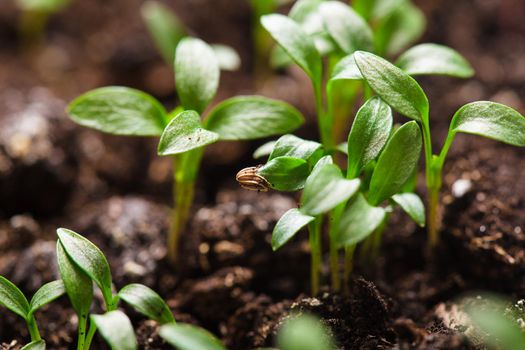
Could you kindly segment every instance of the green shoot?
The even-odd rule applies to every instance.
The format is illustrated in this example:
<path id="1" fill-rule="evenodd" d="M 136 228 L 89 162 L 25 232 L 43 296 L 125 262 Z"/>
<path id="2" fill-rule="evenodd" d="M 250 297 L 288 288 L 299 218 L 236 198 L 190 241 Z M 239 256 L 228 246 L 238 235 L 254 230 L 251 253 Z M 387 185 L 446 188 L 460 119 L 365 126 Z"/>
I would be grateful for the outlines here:
<path id="1" fill-rule="evenodd" d="M 30 302 L 26 298 L 22 292 L 12 282 L 0 275 L 0 305 L 4 307 L 23 318 L 25 320 L 31 339 L 31 343 L 27 344 L 24 348 L 29 349 L 36 349 L 45 348 L 45 342 L 41 339 L 39 330 L 34 315 L 35 312 L 43 306 L 50 303 L 61 296 L 65 294 L 64 284 L 60 281 L 56 281 L 50 282 L 42 286 L 34 295 Z"/>
<path id="2" fill-rule="evenodd" d="M 161 55 L 166 63 L 171 66 L 175 59 L 176 48 L 181 40 L 186 37 L 188 32 L 183 23 L 169 7 L 157 1 L 149 0 L 142 5 L 141 14 L 147 29 Z M 226 45 L 218 44 L 211 45 L 217 57 L 219 66 L 222 70 L 233 71 L 238 70 L 241 64 L 240 57 L 234 49 Z"/>
<path id="3" fill-rule="evenodd" d="M 168 257 L 172 263 L 176 263 L 180 235 L 187 223 L 193 200 L 196 182 L 205 145 L 222 140 L 248 140 L 286 133 L 295 129 L 304 122 L 302 115 L 295 109 L 286 103 L 258 96 L 249 96 L 235 97 L 225 100 L 207 113 L 205 111 L 215 96 L 219 83 L 220 74 L 218 60 L 214 50 L 202 40 L 193 38 L 183 38 L 177 47 L 175 59 L 176 88 L 182 105 L 169 113 L 155 98 L 143 92 L 123 87 L 106 87 L 93 90 L 77 98 L 69 105 L 68 112 L 71 118 L 81 125 L 112 134 L 132 136 L 160 136 L 158 154 L 164 156 L 172 156 L 174 161 L 173 178 L 173 202 L 174 206 L 168 238 Z"/>
<path id="4" fill-rule="evenodd" d="M 60 11 L 70 3 L 70 0 L 16 0 L 17 4 L 23 12 L 19 25 L 19 31 L 21 39 L 24 43 L 29 44 L 39 40 L 42 37 L 45 27 L 50 16 Z"/>
<path id="5" fill-rule="evenodd" d="M 442 172 L 446 157 L 457 133 L 475 134 L 503 142 L 511 145 L 525 147 L 525 118 L 518 112 L 507 106 L 493 102 L 481 101 L 470 103 L 462 107 L 456 112 L 451 121 L 449 131 L 442 149 L 437 155 L 433 153 L 429 119 L 429 104 L 426 96 L 419 84 L 404 71 L 385 60 L 373 54 L 365 52 L 356 52 L 353 56 L 362 76 L 374 91 L 395 110 L 407 117 L 413 119 L 419 124 L 423 134 L 426 165 L 426 183 L 428 191 L 428 227 L 429 243 L 432 247 L 439 242 L 439 195 L 442 184 Z M 432 70 L 436 68 L 435 60 L 429 60 L 435 63 L 428 63 Z M 453 61 L 448 68 L 457 67 L 457 61 Z M 463 72 L 463 68 L 457 70 Z"/>
<path id="6" fill-rule="evenodd" d="M 188 324 L 176 323 L 172 323 L 161 326 L 160 336 L 170 344 L 181 350 L 192 350 L 196 349 L 203 350 L 227 350 L 225 346 L 212 334 L 202 328 Z"/>
<path id="7" fill-rule="evenodd" d="M 110 346 L 112 350 L 136 350 L 138 347 L 132 325 L 128 317 L 122 312 L 118 310 L 114 310 L 102 315 L 91 315 L 92 324 L 98 328 L 102 336 Z"/>

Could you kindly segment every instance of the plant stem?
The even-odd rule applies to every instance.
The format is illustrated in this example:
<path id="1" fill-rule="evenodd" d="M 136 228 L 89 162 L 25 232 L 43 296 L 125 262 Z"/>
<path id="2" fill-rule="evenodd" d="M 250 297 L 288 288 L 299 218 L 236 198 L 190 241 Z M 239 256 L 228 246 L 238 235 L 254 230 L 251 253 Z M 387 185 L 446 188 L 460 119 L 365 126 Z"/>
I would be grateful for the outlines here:
<path id="1" fill-rule="evenodd" d="M 330 244 L 329 251 L 330 262 L 331 282 L 332 288 L 334 292 L 340 291 L 341 281 L 340 275 L 339 260 L 339 251 L 337 241 L 337 232 L 339 227 L 340 219 L 344 209 L 346 203 L 342 203 L 331 211 L 329 215 L 330 224 L 329 231 L 329 240 Z"/>
<path id="2" fill-rule="evenodd" d="M 335 147 L 335 143 L 332 130 L 333 124 L 333 118 L 332 113 L 325 113 L 323 105 L 323 95 L 322 90 L 319 84 L 314 82 L 313 86 L 315 95 L 316 103 L 316 111 L 321 142 L 323 146 L 327 152 L 331 152 Z"/>
<path id="3" fill-rule="evenodd" d="M 23 11 L 19 24 L 19 31 L 20 39 L 24 46 L 28 46 L 40 40 L 43 34 L 49 15 L 47 12 L 30 10 L 25 10 L 27 11 Z"/>
<path id="4" fill-rule="evenodd" d="M 40 334 L 36 322 L 34 315 L 31 315 L 29 319 L 27 320 L 27 324 L 31 339 L 31 341 L 36 341 L 41 340 Z"/>
<path id="5" fill-rule="evenodd" d="M 191 207 L 194 198 L 195 184 L 203 152 L 203 148 L 199 148 L 176 156 L 174 158 L 174 165 L 173 208 L 171 218 L 170 231 L 168 235 L 168 258 L 173 264 L 177 263 L 179 239 L 181 233 L 186 226 L 188 220 Z"/>
<path id="6" fill-rule="evenodd" d="M 440 227 L 439 222 L 440 217 L 439 208 L 439 198 L 440 186 L 433 186 L 428 189 L 428 203 L 429 207 L 428 214 L 428 242 L 430 247 L 436 246 L 439 242 L 439 231 Z"/>
<path id="7" fill-rule="evenodd" d="M 81 314 L 83 315 L 78 315 L 79 320 L 78 321 L 78 333 L 77 350 L 83 350 L 85 346 L 86 335 L 87 321 L 87 314 Z"/>
<path id="8" fill-rule="evenodd" d="M 344 281 L 344 289 L 345 293 L 348 293 L 349 291 L 350 277 L 353 270 L 353 265 L 354 267 L 353 261 L 354 253 L 356 246 L 356 245 L 345 246 L 344 268 L 343 283 Z"/>
<path id="9" fill-rule="evenodd" d="M 311 251 L 311 294 L 314 296 L 319 293 L 320 279 L 321 255 L 321 239 L 320 230 L 322 222 L 322 217 L 317 217 L 314 221 L 308 224 L 309 235 L 309 239 Z"/>
<path id="10" fill-rule="evenodd" d="M 370 263 L 374 261 L 378 258 L 380 251 L 383 233 L 386 228 L 388 220 L 391 214 L 387 213 L 384 218 L 380 225 L 375 229 L 371 237 L 372 238 L 371 243 L 371 245 L 368 260 Z"/>
<path id="11" fill-rule="evenodd" d="M 91 320 L 89 326 L 89 330 L 87 335 L 86 338 L 83 350 L 89 350 L 93 338 L 96 332 L 97 328 L 95 323 Z"/>

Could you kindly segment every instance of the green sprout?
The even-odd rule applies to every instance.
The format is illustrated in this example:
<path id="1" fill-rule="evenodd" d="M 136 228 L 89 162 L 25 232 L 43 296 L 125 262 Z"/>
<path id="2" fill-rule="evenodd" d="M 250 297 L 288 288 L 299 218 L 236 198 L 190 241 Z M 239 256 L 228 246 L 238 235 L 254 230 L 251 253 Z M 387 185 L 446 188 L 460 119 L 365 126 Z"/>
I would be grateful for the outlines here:
<path id="1" fill-rule="evenodd" d="M 345 63 L 356 50 L 375 52 L 381 55 L 396 53 L 418 38 L 424 28 L 424 17 L 421 25 L 403 29 L 405 21 L 394 20 L 398 15 L 413 18 L 421 18 L 420 11 L 408 1 L 361 1 L 354 4 L 356 10 L 340 1 L 300 0 L 295 3 L 287 17 L 275 14 L 264 16 L 261 20 L 263 25 L 279 45 L 275 48 L 272 61 L 274 66 L 284 66 L 295 62 L 311 79 L 316 102 L 318 122 L 321 142 L 329 151 L 334 150 L 342 137 L 350 114 L 358 100 L 360 91 L 364 91 L 365 100 L 372 96 L 367 85 L 347 77 L 353 72 L 345 70 Z M 464 78 L 472 76 L 474 72 L 466 60 L 454 50 L 444 46 L 433 44 L 421 44 L 410 49 L 403 54 L 399 63 L 411 74 L 446 75 Z M 439 70 L 425 69 L 430 67 L 427 60 L 434 62 L 444 61 Z M 406 42 L 395 38 L 407 38 Z M 396 23 L 386 25 L 392 20 Z M 382 38 L 388 33 L 388 39 Z M 380 31 L 387 26 L 388 30 Z M 326 62 L 321 62 L 324 57 Z"/>
<path id="2" fill-rule="evenodd" d="M 60 281 L 53 281 L 46 284 L 37 290 L 30 302 L 26 298 L 22 292 L 12 282 L 0 275 L 0 305 L 8 309 L 23 318 L 26 322 L 29 334 L 31 338 L 31 342 L 22 348 L 26 350 L 31 349 L 45 349 L 45 343 L 41 338 L 34 314 L 39 309 L 43 306 L 50 303 L 61 296 L 65 294 L 64 284 Z"/>
<path id="3" fill-rule="evenodd" d="M 188 36 L 188 31 L 181 20 L 177 16 L 169 7 L 157 1 L 149 0 L 142 5 L 141 11 L 142 17 L 147 29 L 162 57 L 170 67 L 173 63 L 177 46 L 182 39 Z M 221 70 L 234 71 L 240 68 L 241 62 L 240 58 L 236 51 L 229 46 L 221 44 L 212 44 L 211 46 L 215 52 Z"/>
<path id="4" fill-rule="evenodd" d="M 60 11 L 70 3 L 70 0 L 16 0 L 17 4 L 23 12 L 19 24 L 19 30 L 21 38 L 24 42 L 29 43 L 37 40 L 41 37 L 47 22 L 50 16 Z"/>
<path id="5" fill-rule="evenodd" d="M 371 53 L 358 51 L 353 56 L 354 62 L 348 64 L 356 75 L 356 79 L 363 78 L 374 92 L 399 113 L 417 122 L 422 130 L 426 166 L 425 168 L 428 197 L 428 227 L 429 243 L 432 247 L 439 242 L 439 196 L 442 183 L 442 173 L 447 155 L 457 133 L 464 133 L 477 135 L 500 141 L 514 146 L 525 147 L 525 117 L 510 107 L 497 103 L 486 101 L 479 101 L 466 104 L 455 113 L 451 121 L 448 134 L 439 154 L 433 154 L 429 115 L 429 103 L 427 97 L 417 82 L 406 71 Z M 417 52 L 407 58 L 400 57 L 400 65 L 411 65 L 412 69 L 442 71 L 443 67 L 452 67 L 458 63 L 452 57 L 445 61 L 438 59 L 426 59 L 425 63 L 414 64 L 422 53 Z M 354 67 L 358 68 L 357 72 Z"/>
<path id="6" fill-rule="evenodd" d="M 112 134 L 132 136 L 160 136 L 158 154 L 162 156 L 172 156 L 174 164 L 173 171 L 174 184 L 173 189 L 173 200 L 174 206 L 168 238 L 168 255 L 171 262 L 176 263 L 180 233 L 186 226 L 194 196 L 195 184 L 205 146 L 221 140 L 249 140 L 287 133 L 301 125 L 303 121 L 302 115 L 294 108 L 283 102 L 259 96 L 240 96 L 227 99 L 205 113 L 218 88 L 220 72 L 216 54 L 208 44 L 197 38 L 184 38 L 177 47 L 174 66 L 175 66 L 176 87 L 181 105 L 168 114 L 159 101 L 144 92 L 124 87 L 105 87 L 90 91 L 74 100 L 69 106 L 68 111 L 71 118 L 78 124 Z"/>

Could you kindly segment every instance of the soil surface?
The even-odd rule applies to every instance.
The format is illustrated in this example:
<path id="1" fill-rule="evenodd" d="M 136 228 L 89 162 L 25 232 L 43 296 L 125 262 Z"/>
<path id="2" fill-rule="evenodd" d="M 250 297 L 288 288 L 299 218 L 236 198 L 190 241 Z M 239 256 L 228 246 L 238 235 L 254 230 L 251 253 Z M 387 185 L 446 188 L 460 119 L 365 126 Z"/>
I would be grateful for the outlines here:
<path id="1" fill-rule="evenodd" d="M 378 258 L 370 264 L 358 261 L 348 294 L 335 294 L 326 289 L 314 297 L 309 296 L 309 250 L 305 232 L 274 254 L 269 244 L 274 224 L 285 211 L 295 206 L 298 198 L 276 193 L 256 193 L 238 189 L 232 178 L 238 169 L 255 163 L 250 154 L 262 141 L 250 143 L 219 143 L 206 149 L 192 218 L 181 242 L 181 263 L 175 268 L 167 263 L 164 242 L 167 232 L 171 187 L 170 159 L 155 157 L 156 139 L 115 137 L 80 128 L 69 121 L 63 110 L 70 99 L 91 88 L 111 84 L 126 85 L 148 91 L 172 108 L 176 103 L 172 73 L 159 57 L 140 19 L 141 0 L 77 1 L 50 20 L 42 44 L 21 47 L 16 30 L 20 14 L 11 1 L 0 1 L 0 205 L 0 274 L 15 282 L 29 298 L 44 283 L 58 278 L 55 253 L 56 227 L 72 228 L 98 245 L 107 256 L 117 290 L 132 282 L 144 283 L 164 296 L 178 321 L 201 325 L 222 339 L 230 350 L 242 350 L 273 345 L 277 329 L 287 318 L 298 313 L 315 313 L 329 327 L 340 349 L 477 349 L 480 343 L 470 336 L 458 299 L 479 289 L 503 293 L 514 299 L 525 298 L 525 183 L 523 150 L 470 135 L 459 135 L 446 162 L 443 195 L 441 245 L 431 254 L 426 248 L 425 233 L 398 211 L 393 214 Z M 452 46 L 470 60 L 478 75 L 467 81 L 441 77 L 419 79 L 431 102 L 431 119 L 435 148 L 443 143 L 451 116 L 462 104 L 483 98 L 505 103 L 525 113 L 525 67 L 525 6 L 521 0 L 433 0 L 417 1 L 427 16 L 429 29 L 420 42 L 436 42 Z M 171 0 L 165 2 L 175 10 L 194 34 L 210 42 L 232 45 L 244 60 L 239 72 L 223 73 L 217 101 L 239 94 L 258 93 L 283 99 L 297 106 L 308 119 L 298 135 L 316 138 L 312 96 L 306 77 L 294 68 L 255 81 L 250 36 L 251 7 L 243 0 L 195 1 Z M 49 349 L 69 349 L 76 341 L 77 318 L 65 297 L 35 314 Z M 23 320 L 1 308 L 0 313 L 0 349 L 19 349 L 29 338 Z M 158 336 L 158 325 L 124 306 L 134 325 L 141 349 L 170 349 Z M 102 298 L 97 294 L 93 312 L 101 312 Z M 92 348 L 106 349 L 98 335 Z M 422 180 L 417 191 L 424 196 Z"/>

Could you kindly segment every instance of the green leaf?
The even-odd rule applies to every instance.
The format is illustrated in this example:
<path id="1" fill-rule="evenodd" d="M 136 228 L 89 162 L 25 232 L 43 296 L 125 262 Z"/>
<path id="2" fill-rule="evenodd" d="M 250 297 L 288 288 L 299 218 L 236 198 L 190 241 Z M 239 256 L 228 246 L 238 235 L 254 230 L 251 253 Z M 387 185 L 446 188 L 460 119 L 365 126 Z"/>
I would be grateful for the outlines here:
<path id="1" fill-rule="evenodd" d="M 361 51 L 357 51 L 354 55 L 356 63 L 362 75 L 373 90 L 386 102 L 394 109 L 400 113 L 408 117 L 418 121 L 424 121 L 428 119 L 429 106 L 427 98 L 423 91 L 416 81 L 406 73 L 399 68 L 393 65 L 384 59 L 371 53 Z"/>
<path id="2" fill-rule="evenodd" d="M 279 220 L 273 230 L 272 235 L 272 248 L 274 252 L 285 244 L 302 228 L 315 219 L 315 218 L 309 215 L 303 214 L 298 208 L 294 208 L 287 211 Z"/>
<path id="3" fill-rule="evenodd" d="M 214 51 L 217 58 L 220 69 L 227 71 L 234 71 L 238 70 L 241 66 L 241 59 L 237 51 L 231 47 L 227 45 L 217 44 L 212 44 L 211 47 Z"/>
<path id="4" fill-rule="evenodd" d="M 202 128 L 199 115 L 194 111 L 183 111 L 170 121 L 170 122 L 162 134 L 158 146 L 158 155 L 171 155 L 183 153 L 215 142 L 219 139 L 219 135 L 216 133 Z"/>
<path id="5" fill-rule="evenodd" d="M 284 102 L 259 96 L 239 96 L 224 101 L 214 108 L 204 122 L 204 127 L 209 130 L 218 133 L 221 140 L 244 140 L 260 138 L 286 133 L 294 130 L 302 124 L 304 120 L 300 112 L 290 105 Z"/>
<path id="6" fill-rule="evenodd" d="M 148 287 L 141 284 L 135 284 L 130 284 L 121 289 L 118 294 L 120 298 L 132 306 L 138 311 L 151 319 L 163 324 L 172 322 L 176 322 L 170 309 L 163 299 L 154 291 Z"/>
<path id="7" fill-rule="evenodd" d="M 16 0 L 16 2 L 23 10 L 27 11 L 31 11 L 40 12 L 46 14 L 51 14 L 56 12 L 62 9 L 71 2 L 68 0 Z"/>
<path id="8" fill-rule="evenodd" d="M 279 157 L 284 156 L 303 159 L 308 161 L 311 156 L 317 151 L 321 149 L 322 145 L 320 143 L 312 141 L 302 139 L 293 135 L 289 134 L 290 135 L 284 135 L 278 139 L 270 155 L 269 160 Z"/>
<path id="9" fill-rule="evenodd" d="M 422 137 L 420 129 L 417 123 L 413 121 L 405 124 L 396 131 L 388 142 L 378 160 L 370 182 L 369 200 L 372 205 L 377 205 L 400 191 L 403 186 L 411 176 L 419 160 L 422 146 Z"/>
<path id="10" fill-rule="evenodd" d="M 34 341 L 27 344 L 25 346 L 20 349 L 22 350 L 45 350 L 46 348 L 46 344 L 44 340 L 36 340 L 38 341 Z"/>
<path id="11" fill-rule="evenodd" d="M 373 97 L 362 106 L 357 113 L 348 137 L 348 161 L 347 178 L 353 178 L 358 177 L 362 169 L 378 156 L 389 138 L 393 123 L 392 111 L 388 105 L 379 97 Z"/>
<path id="12" fill-rule="evenodd" d="M 58 228 L 57 234 L 63 247 L 69 258 L 97 284 L 101 290 L 106 303 L 106 307 L 110 308 L 113 303 L 112 288 L 111 290 L 112 279 L 110 269 L 106 258 L 100 249 L 87 239 L 71 230 L 63 228 Z"/>
<path id="13" fill-rule="evenodd" d="M 213 335 L 207 331 L 199 327 L 188 324 L 182 324 L 180 323 L 174 324 L 173 323 L 162 326 L 159 335 L 170 344 L 181 350 L 227 350 L 225 346 Z"/>
<path id="14" fill-rule="evenodd" d="M 322 73 L 322 66 L 320 54 L 317 50 L 313 41 L 295 21 L 285 16 L 278 14 L 265 15 L 260 19 L 263 26 L 272 36 L 277 42 L 288 54 L 307 74 L 315 84 L 320 84 Z"/>
<path id="15" fill-rule="evenodd" d="M 425 208 L 423 203 L 420 197 L 414 193 L 400 193 L 392 196 L 392 200 L 398 204 L 419 226 L 424 227 L 425 225 Z"/>
<path id="16" fill-rule="evenodd" d="M 466 105 L 460 108 L 455 114 L 452 120 L 449 133 L 461 132 L 471 134 L 479 135 L 506 143 L 511 145 L 525 147 L 525 117 L 510 107 L 497 103 L 486 101 L 478 101 Z"/>
<path id="17" fill-rule="evenodd" d="M 201 40 L 196 38 L 184 38 L 180 42 L 176 49 L 175 64 L 175 74 L 177 91 L 182 104 L 186 110 L 194 110 L 201 114 L 212 100 L 215 95 L 218 88 L 220 73 L 219 64 L 214 51 L 208 44 Z"/>
<path id="18" fill-rule="evenodd" d="M 182 22 L 169 7 L 157 1 L 148 0 L 141 6 L 141 12 L 143 20 L 150 35 L 153 39 L 156 46 L 167 63 L 171 66 L 174 61 L 176 48 L 181 39 L 186 35 L 186 31 Z"/>
<path id="19" fill-rule="evenodd" d="M 280 350 L 335 350 L 336 348 L 328 330 L 316 317 L 310 315 L 304 314 L 288 319 L 282 326 L 278 333 L 277 339 L 277 343 Z"/>
<path id="20" fill-rule="evenodd" d="M 297 0 L 294 4 L 290 10 L 288 16 L 295 21 L 302 24 L 303 23 L 308 22 L 310 17 L 315 15 L 318 11 L 319 5 L 325 0 Z M 309 31 L 310 33 L 313 31 Z"/>
<path id="21" fill-rule="evenodd" d="M 449 47 L 441 45 L 429 43 L 425 43 L 413 47 L 402 54 L 397 60 L 396 65 L 411 75 L 445 75 L 462 78 L 468 78 L 474 76 L 474 71 L 466 59 L 456 51 Z"/>
<path id="22" fill-rule="evenodd" d="M 337 237 L 338 246 L 351 246 L 359 243 L 367 237 L 381 224 L 384 219 L 386 214 L 385 209 L 378 207 L 371 206 L 360 192 L 350 206 L 345 209 L 340 222 Z"/>
<path id="23" fill-rule="evenodd" d="M 19 288 L 15 286 L 12 282 L 0 275 L 0 305 L 6 308 L 25 319 L 26 319 L 29 311 L 29 304 L 26 298 Z"/>
<path id="24" fill-rule="evenodd" d="M 395 55 L 419 39 L 424 32 L 426 27 L 426 19 L 423 12 L 409 1 L 405 1 L 401 0 L 401 4 L 385 20 L 375 31 L 375 39 L 376 47 L 379 51 L 389 55 Z"/>
<path id="25" fill-rule="evenodd" d="M 32 298 L 29 307 L 29 315 L 33 314 L 36 310 L 60 297 L 66 293 L 64 284 L 62 280 L 57 280 L 45 284 L 39 288 Z"/>
<path id="26" fill-rule="evenodd" d="M 481 305 L 478 305 L 481 298 L 477 300 L 479 302 L 471 305 L 467 305 L 466 311 L 473 324 L 483 332 L 487 335 L 481 339 L 492 349 L 521 350 L 525 343 L 525 335 L 518 324 L 505 316 L 506 309 L 508 302 L 498 297 L 491 295 L 483 295 L 482 299 L 489 299 Z M 477 336 L 475 340 L 480 342 L 479 331 L 473 333 Z"/>
<path id="27" fill-rule="evenodd" d="M 72 119 L 80 125 L 108 133 L 119 135 L 146 136 L 156 136 L 161 134 L 167 122 L 167 114 L 163 106 L 153 97 L 141 91 L 125 87 L 110 86 L 92 90 L 82 95 L 69 104 L 67 112 Z"/>
<path id="28" fill-rule="evenodd" d="M 75 311 L 79 317 L 87 318 L 93 299 L 93 283 L 90 277 L 77 266 L 68 256 L 65 251 L 61 242 L 57 240 L 57 261 L 61 277 L 70 301 Z"/>
<path id="29" fill-rule="evenodd" d="M 252 155 L 254 159 L 262 158 L 262 157 L 270 155 L 277 141 L 273 140 L 268 142 L 267 142 L 257 148 Z"/>
<path id="30" fill-rule="evenodd" d="M 102 315 L 92 315 L 91 318 L 96 325 L 100 333 L 113 350 L 134 350 L 138 348 L 136 339 L 132 325 L 128 317 L 121 311 L 117 310 L 109 312 Z"/>
<path id="31" fill-rule="evenodd" d="M 338 80 L 362 80 L 363 77 L 355 61 L 354 54 L 349 54 L 351 55 L 346 56 L 339 61 L 335 66 L 333 70 L 330 78 L 330 82 Z"/>
<path id="32" fill-rule="evenodd" d="M 258 169 L 257 173 L 266 179 L 272 188 L 281 191 L 296 191 L 304 187 L 304 184 L 309 174 L 309 169 L 307 161 L 298 158 L 286 157 L 278 157 L 273 159 Z"/>
<path id="33" fill-rule="evenodd" d="M 373 48 L 373 35 L 372 31 L 364 19 L 360 16 L 349 6 L 338 1 L 327 1 L 320 5 L 320 12 L 327 30 L 333 39 L 344 53 L 350 54 L 357 50 L 371 51 Z"/>
<path id="34" fill-rule="evenodd" d="M 358 191 L 360 184 L 360 179 L 348 180 L 344 179 L 338 166 L 331 164 L 325 164 L 317 171 L 312 173 L 307 179 L 301 201 L 302 205 L 300 211 L 305 214 L 315 216 L 325 213 L 334 208 L 339 204 L 346 201 Z"/>

